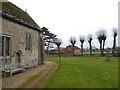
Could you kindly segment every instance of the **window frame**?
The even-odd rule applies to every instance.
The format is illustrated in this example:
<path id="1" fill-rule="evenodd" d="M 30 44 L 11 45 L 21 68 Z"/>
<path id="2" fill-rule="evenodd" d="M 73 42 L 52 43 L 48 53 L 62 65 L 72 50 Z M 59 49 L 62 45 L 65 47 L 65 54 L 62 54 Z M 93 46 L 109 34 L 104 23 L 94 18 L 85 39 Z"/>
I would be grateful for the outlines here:
<path id="1" fill-rule="evenodd" d="M 1 38 L 2 36 L 2 43 L 1 41 L 2 45 L 1 43 L 2 47 L 2 50 L 1 48 L 2 51 L 0 51 L 1 52 L 3 53 L 1 54 L 0 57 L 9 57 L 10 55 L 10 51 L 11 51 L 10 47 L 11 43 L 10 45 L 11 41 L 10 42 L 11 38 L 12 37 L 5 35 L 0 35 Z M 8 44 L 7 46 L 7 41 L 6 41 L 8 38 Z M 7 39 L 6 40 L 6 38 L 7 38 Z"/>
<path id="2" fill-rule="evenodd" d="M 4 51 L 3 53 L 4 49 L 4 37 L 2 36 L 0 36 L 0 42 L 1 44 L 0 49 L 1 47 L 0 51 L 1 49 L 0 54 L 1 52 L 0 56 L 4 56 Z"/>
<path id="3" fill-rule="evenodd" d="M 25 36 L 25 50 L 31 50 L 31 34 L 30 33 L 26 33 Z"/>
<path id="4" fill-rule="evenodd" d="M 6 43 L 5 47 L 6 49 L 5 50 L 6 56 L 10 56 L 10 37 L 5 37 L 6 39 Z"/>

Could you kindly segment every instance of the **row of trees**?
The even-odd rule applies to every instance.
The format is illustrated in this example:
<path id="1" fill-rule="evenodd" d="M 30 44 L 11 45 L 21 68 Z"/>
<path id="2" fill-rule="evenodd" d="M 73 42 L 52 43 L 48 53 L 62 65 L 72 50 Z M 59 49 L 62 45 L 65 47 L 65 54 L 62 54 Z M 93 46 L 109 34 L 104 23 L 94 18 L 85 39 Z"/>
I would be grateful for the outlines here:
<path id="1" fill-rule="evenodd" d="M 106 33 L 106 30 L 103 29 L 97 32 L 96 35 L 97 35 L 97 39 L 98 39 L 100 46 L 101 55 L 103 56 L 104 55 L 104 46 L 105 46 L 105 42 L 107 37 L 107 33 Z M 113 37 L 114 39 L 113 40 L 112 54 L 115 55 L 115 49 L 116 49 L 116 37 L 117 37 L 117 28 L 115 28 L 113 29 Z M 93 40 L 93 38 L 92 35 L 88 35 L 87 40 L 89 44 L 89 49 L 90 49 L 90 55 L 92 55 L 92 40 Z M 83 44 L 85 40 L 85 37 L 84 36 L 80 36 L 80 42 L 81 42 L 81 54 L 83 56 Z M 73 39 L 70 39 L 70 42 L 76 42 L 75 37 L 74 40 Z M 73 43 L 71 43 L 73 46 L 76 44 L 74 43 L 74 45 L 73 45 Z M 74 49 L 73 49 L 73 52 L 74 52 Z M 74 48 L 74 47 L 73 47 Z M 74 53 L 73 54 L 74 54 Z"/>
<path id="2" fill-rule="evenodd" d="M 101 30 L 96 33 L 98 41 L 99 41 L 100 47 L 101 55 L 104 56 L 104 49 L 105 43 L 107 36 L 106 30 L 103 29 Z M 113 39 L 114 37 L 113 41 L 112 54 L 115 55 L 116 43 L 117 32 L 117 28 L 114 28 L 113 31 Z M 89 44 L 90 54 L 91 56 L 92 54 L 92 42 L 93 38 L 91 34 L 89 36 L 88 34 L 87 40 Z M 81 50 L 81 54 L 83 57 L 83 46 L 85 39 L 85 37 L 84 36 L 80 36 Z M 70 39 L 70 43 L 72 44 L 73 48 L 73 56 L 74 54 L 74 47 L 76 43 L 76 39 L 72 37 Z M 59 48 L 61 43 L 61 41 L 57 39 L 55 42 L 55 43 L 58 47 L 58 51 L 60 52 Z M 60 53 L 59 54 L 60 56 Z"/>

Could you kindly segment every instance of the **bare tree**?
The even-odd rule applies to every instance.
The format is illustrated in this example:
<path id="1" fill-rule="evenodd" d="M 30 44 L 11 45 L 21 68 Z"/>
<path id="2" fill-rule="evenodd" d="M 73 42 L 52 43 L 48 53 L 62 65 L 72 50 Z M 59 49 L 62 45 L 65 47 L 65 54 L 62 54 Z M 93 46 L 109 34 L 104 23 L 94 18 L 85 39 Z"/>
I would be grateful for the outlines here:
<path id="1" fill-rule="evenodd" d="M 74 48 L 76 41 L 76 39 L 71 37 L 70 39 L 70 43 L 71 43 L 73 48 L 72 49 L 72 53 L 74 56 Z"/>
<path id="2" fill-rule="evenodd" d="M 55 42 L 56 46 L 57 44 L 58 51 L 59 61 L 61 61 L 61 54 L 60 50 L 61 40 L 59 39 L 58 38 Z"/>
<path id="3" fill-rule="evenodd" d="M 84 36 L 80 36 L 81 48 L 81 54 L 83 57 L 83 44 L 85 40 L 85 37 Z"/>
<path id="4" fill-rule="evenodd" d="M 89 36 L 88 34 L 88 39 L 90 50 L 90 55 L 92 55 L 92 43 L 91 45 L 92 39 L 93 39 L 91 33 Z"/>
<path id="5" fill-rule="evenodd" d="M 114 28 L 113 31 L 113 36 L 114 38 L 113 43 L 112 54 L 115 55 L 116 43 L 117 32 L 117 28 Z"/>
<path id="6" fill-rule="evenodd" d="M 107 37 L 106 32 L 107 31 L 103 29 L 97 32 L 97 37 L 100 44 L 100 49 L 102 57 L 104 54 L 104 50 L 105 42 Z"/>

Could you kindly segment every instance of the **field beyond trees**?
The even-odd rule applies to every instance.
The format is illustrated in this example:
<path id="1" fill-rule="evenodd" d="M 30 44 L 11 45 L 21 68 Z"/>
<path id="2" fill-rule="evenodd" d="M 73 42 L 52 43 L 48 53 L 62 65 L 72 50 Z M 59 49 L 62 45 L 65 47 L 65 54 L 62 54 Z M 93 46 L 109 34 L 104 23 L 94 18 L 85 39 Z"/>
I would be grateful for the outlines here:
<path id="1" fill-rule="evenodd" d="M 59 61 L 58 57 L 47 57 L 46 60 L 54 62 L 59 63 L 59 67 L 58 68 L 51 78 L 47 84 L 45 88 L 118 88 L 118 58 L 116 57 L 110 57 L 111 61 L 112 62 L 107 62 L 105 61 L 106 57 L 97 57 L 99 56 L 94 57 L 90 56 L 85 56 L 87 57 L 62 57 L 62 59 L 63 60 Z"/>

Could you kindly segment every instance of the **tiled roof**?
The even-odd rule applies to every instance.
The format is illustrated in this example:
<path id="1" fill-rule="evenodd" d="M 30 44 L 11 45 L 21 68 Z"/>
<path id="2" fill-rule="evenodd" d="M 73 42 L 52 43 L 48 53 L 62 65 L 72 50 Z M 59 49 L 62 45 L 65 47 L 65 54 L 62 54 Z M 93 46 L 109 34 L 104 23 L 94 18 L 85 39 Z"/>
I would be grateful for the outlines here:
<path id="1" fill-rule="evenodd" d="M 29 14 L 18 7 L 10 2 L 2 2 L 2 17 L 4 17 L 18 23 L 26 26 L 36 30 L 40 30 L 40 28 L 35 22 L 29 15 Z"/>
<path id="2" fill-rule="evenodd" d="M 69 49 L 68 48 L 72 49 L 74 47 L 72 45 L 68 45 L 65 49 Z M 76 46 L 74 46 L 75 51 L 76 50 L 79 49 L 80 51 L 80 48 Z"/>

